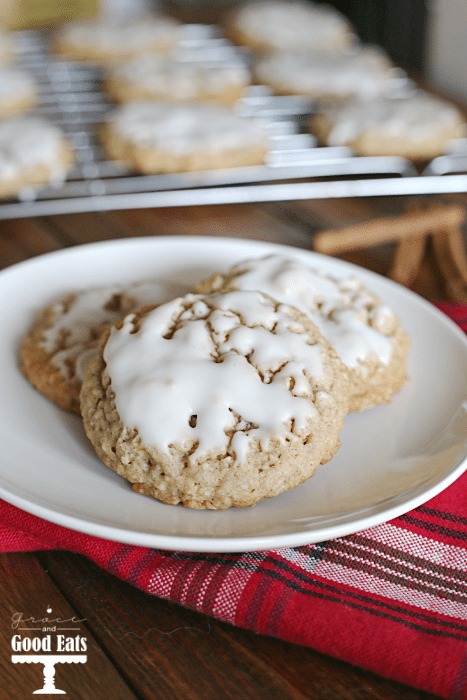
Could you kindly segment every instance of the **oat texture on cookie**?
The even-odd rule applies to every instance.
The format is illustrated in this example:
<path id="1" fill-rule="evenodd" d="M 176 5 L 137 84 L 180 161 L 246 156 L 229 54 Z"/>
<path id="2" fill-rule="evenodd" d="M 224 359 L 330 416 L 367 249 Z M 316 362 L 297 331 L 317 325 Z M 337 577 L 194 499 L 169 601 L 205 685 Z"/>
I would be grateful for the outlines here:
<path id="1" fill-rule="evenodd" d="M 85 289 L 68 294 L 51 304 L 40 310 L 29 332 L 22 342 L 20 349 L 20 367 L 22 372 L 35 388 L 63 409 L 79 413 L 79 394 L 85 364 L 96 350 L 101 333 L 105 328 L 118 320 L 127 313 L 147 304 L 153 304 L 165 301 L 172 296 L 171 291 L 176 292 L 170 285 L 151 281 L 142 281 L 127 286 L 115 285 Z"/>
<path id="2" fill-rule="evenodd" d="M 204 296 L 190 294 L 153 309 L 129 316 L 103 336 L 101 350 L 87 366 L 81 392 L 81 409 L 86 431 L 102 461 L 132 483 L 134 489 L 169 504 L 183 503 L 186 507 L 216 509 L 250 505 L 294 487 L 311 477 L 318 465 L 329 460 L 339 446 L 338 438 L 348 406 L 348 374 L 338 357 L 310 320 L 296 309 L 255 291 L 237 292 Z"/>

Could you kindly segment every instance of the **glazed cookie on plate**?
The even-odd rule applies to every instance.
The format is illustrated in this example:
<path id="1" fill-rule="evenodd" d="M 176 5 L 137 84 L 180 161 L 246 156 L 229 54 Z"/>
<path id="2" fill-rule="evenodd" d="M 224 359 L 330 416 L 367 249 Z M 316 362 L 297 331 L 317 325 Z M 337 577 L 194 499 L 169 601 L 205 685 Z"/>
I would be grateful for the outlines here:
<path id="1" fill-rule="evenodd" d="M 21 70 L 8 67 L 0 67 L 0 118 L 12 117 L 28 111 L 34 108 L 37 102 L 38 96 L 38 92 L 36 83 L 32 77 L 27 73 Z"/>
<path id="2" fill-rule="evenodd" d="M 420 90 L 406 97 L 394 98 L 379 98 L 372 101 L 354 101 L 330 107 L 313 116 L 309 127 L 322 143 L 332 146 L 345 145 L 351 147 L 358 155 L 399 155 L 415 161 L 429 160 L 443 153 L 450 140 L 465 136 L 465 119 L 455 105 Z"/>
<path id="3" fill-rule="evenodd" d="M 20 349 L 20 367 L 22 372 L 35 388 L 61 408 L 79 413 L 79 394 L 81 386 L 83 368 L 89 358 L 96 350 L 100 335 L 105 328 L 115 322 L 127 313 L 147 304 L 153 304 L 165 301 L 175 295 L 179 290 L 169 285 L 152 282 L 141 282 L 124 288 L 118 285 L 84 290 L 69 294 L 40 311 L 27 335 L 23 340 Z"/>
<path id="4" fill-rule="evenodd" d="M 393 65 L 382 50 L 372 47 L 366 47 L 343 53 L 330 54 L 322 51 L 302 53 L 291 51 L 276 51 L 259 58 L 254 67 L 254 75 L 258 81 L 267 85 L 277 94 L 302 94 L 318 100 L 338 101 L 351 97 L 369 99 L 389 91 L 394 82 L 395 72 Z"/>
<path id="5" fill-rule="evenodd" d="M 354 277 L 337 278 L 307 266 L 298 260 L 273 254 L 240 262 L 225 273 L 217 273 L 197 286 L 196 291 L 202 293 L 227 292 L 233 290 L 257 289 L 285 303 L 295 306 L 308 316 L 334 348 L 349 372 L 350 386 L 350 411 L 357 411 L 390 401 L 393 394 L 402 388 L 407 381 L 406 360 L 409 349 L 409 339 L 395 314 L 372 292 Z"/>
<path id="6" fill-rule="evenodd" d="M 21 194 L 24 190 L 59 184 L 63 181 L 74 162 L 74 155 L 68 140 L 60 129 L 44 119 L 33 116 L 24 116 L 0 121 L 0 198 L 6 198 Z"/>
<path id="7" fill-rule="evenodd" d="M 350 45 L 355 38 L 350 24 L 347 19 L 331 6 L 300 0 L 253 0 L 242 4 L 228 14 L 224 24 L 226 35 L 236 43 L 258 50 L 285 50 L 306 51 L 315 50 L 338 51 Z"/>
<path id="8" fill-rule="evenodd" d="M 251 80 L 249 69 L 240 62 L 232 63 L 209 61 L 199 61 L 191 62 L 171 56 L 155 55 L 145 55 L 119 65 L 109 71 L 104 84 L 105 89 L 110 98 L 121 103 L 132 101 L 158 100 L 173 102 L 207 101 L 228 105 L 234 104 L 244 93 Z"/>
<path id="9" fill-rule="evenodd" d="M 313 474 L 318 465 L 331 459 L 339 444 L 338 438 L 348 406 L 347 374 L 338 357 L 308 318 L 297 310 L 256 292 L 234 292 L 207 296 L 189 294 L 161 306 L 130 315 L 103 335 L 99 353 L 87 364 L 81 394 L 81 408 L 86 432 L 103 462 L 131 483 L 135 491 L 165 502 L 204 510 L 249 506 L 299 485 Z"/>
<path id="10" fill-rule="evenodd" d="M 263 163 L 267 153 L 267 126 L 261 121 L 240 116 L 232 110 L 221 106 L 195 103 L 170 104 L 158 102 L 132 102 L 117 108 L 108 118 L 102 129 L 102 144 L 109 158 L 124 162 L 137 171 L 144 173 L 167 173 L 236 167 Z"/>
<path id="11" fill-rule="evenodd" d="M 163 53 L 168 52 L 175 47 L 180 37 L 180 24 L 174 19 L 163 16 L 157 16 L 140 19 L 132 19 L 125 22 L 112 23 L 104 20 L 95 21 L 72 22 L 63 26 L 56 34 L 53 41 L 53 50 L 68 60 L 99 62 L 120 61 L 149 52 Z"/>

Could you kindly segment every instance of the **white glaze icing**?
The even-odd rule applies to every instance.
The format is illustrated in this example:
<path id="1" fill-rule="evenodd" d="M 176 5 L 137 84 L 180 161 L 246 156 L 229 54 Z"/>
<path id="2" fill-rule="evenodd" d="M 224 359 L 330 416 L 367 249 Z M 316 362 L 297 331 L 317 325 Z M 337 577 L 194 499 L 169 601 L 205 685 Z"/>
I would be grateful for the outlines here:
<path id="1" fill-rule="evenodd" d="M 92 22 L 72 22 L 64 26 L 57 35 L 59 40 L 81 48 L 119 54 L 136 54 L 153 49 L 159 44 L 174 43 L 179 39 L 179 23 L 172 18 L 161 16 L 152 18 L 136 19 L 131 19 L 125 22 L 112 22 L 108 20 L 104 20 Z"/>
<path id="2" fill-rule="evenodd" d="M 330 6 L 299 0 L 286 1 L 276 0 L 260 0 L 247 3 L 238 11 L 235 21 L 237 27 L 256 40 L 274 49 L 308 50 L 321 49 L 327 50 L 348 45 L 351 40 L 350 23 L 338 12 Z"/>
<path id="3" fill-rule="evenodd" d="M 267 131 L 266 125 L 260 120 L 245 118 L 226 108 L 214 105 L 192 103 L 182 104 L 169 104 L 157 102 L 133 102 L 118 108 L 110 117 L 111 124 L 122 137 L 136 145 L 177 154 L 193 153 L 202 150 L 219 150 L 262 145 L 266 147 Z"/>
<path id="4" fill-rule="evenodd" d="M 142 306 L 165 302 L 180 292 L 180 286 L 164 282 L 142 281 L 125 287 L 118 285 L 84 290 L 76 293 L 71 303 L 66 304 L 64 299 L 52 307 L 55 318 L 55 324 L 45 331 L 41 343 L 46 352 L 53 353 L 52 361 L 60 370 L 65 378 L 75 375 L 81 380 L 86 362 L 94 354 L 98 339 L 97 333 L 103 328 L 119 320 L 121 316 Z M 59 352 L 55 352 L 60 345 L 65 346 Z M 116 296 L 122 300 L 115 304 Z"/>
<path id="5" fill-rule="evenodd" d="M 355 277 L 339 279 L 307 266 L 295 259 L 273 254 L 265 257 L 248 260 L 240 263 L 229 270 L 229 279 L 232 274 L 232 286 L 241 290 L 256 289 L 284 303 L 296 306 L 316 324 L 323 335 L 335 349 L 346 366 L 354 368 L 369 359 L 374 359 L 383 364 L 389 364 L 392 353 L 391 334 L 395 331 L 396 319 L 391 310 L 378 299 Z"/>
<path id="6" fill-rule="evenodd" d="M 365 47 L 348 53 L 330 54 L 323 52 L 315 52 L 303 53 L 282 51 L 273 53 L 258 61 L 255 70 L 258 79 L 294 92 L 322 96 L 346 97 L 351 96 L 367 99 L 387 92 L 393 78 L 392 66 L 389 60 L 381 50 L 371 47 Z"/>
<path id="7" fill-rule="evenodd" d="M 60 154 L 63 147 L 63 135 L 60 129 L 42 118 L 28 116 L 0 121 L 0 179 L 7 179 L 19 176 L 24 169 L 39 166 L 46 166 L 50 171 L 50 177 L 51 181 L 60 177 L 63 173 L 63 168 L 60 161 Z"/>
<path id="8" fill-rule="evenodd" d="M 462 122 L 460 113 L 454 105 L 436 98 L 423 91 L 420 91 L 412 95 L 397 99 L 383 98 L 373 101 L 365 102 L 357 101 L 348 103 L 330 110 L 329 114 L 332 122 L 332 127 L 327 140 L 330 145 L 344 145 L 352 141 L 362 134 L 378 135 L 382 138 L 407 139 L 416 142 L 421 142 L 427 139 L 435 138 L 446 130 L 455 127 Z"/>
<path id="9" fill-rule="evenodd" d="M 26 97 L 35 95 L 37 90 L 35 81 L 29 74 L 19 69 L 7 68 L 0 68 L 0 101 L 13 101 L 20 100 Z"/>
<path id="10" fill-rule="evenodd" d="M 197 62 L 192 63 L 169 56 L 157 55 L 153 54 L 139 57 L 117 67 L 111 74 L 114 79 L 123 81 L 141 89 L 176 100 L 186 100 L 195 99 L 202 93 L 215 94 L 228 89 L 246 86 L 250 80 L 249 70 L 242 63 L 217 63 L 213 61 Z"/>
<path id="11" fill-rule="evenodd" d="M 323 375 L 323 346 L 313 343 L 308 334 L 290 317 L 291 309 L 257 292 L 234 292 L 203 297 L 191 294 L 158 307 L 143 318 L 134 332 L 132 315 L 127 316 L 121 329 L 113 328 L 103 351 L 120 419 L 126 426 L 137 429 L 143 443 L 168 454 L 172 445 L 191 446 L 195 440 L 198 444 L 190 460 L 212 451 L 222 454 L 228 447 L 231 440 L 237 463 L 245 460 L 250 440 L 255 438 L 265 449 L 271 438 L 295 440 L 317 413 L 312 401 L 312 385 Z M 196 426 L 189 425 L 196 415 Z"/>

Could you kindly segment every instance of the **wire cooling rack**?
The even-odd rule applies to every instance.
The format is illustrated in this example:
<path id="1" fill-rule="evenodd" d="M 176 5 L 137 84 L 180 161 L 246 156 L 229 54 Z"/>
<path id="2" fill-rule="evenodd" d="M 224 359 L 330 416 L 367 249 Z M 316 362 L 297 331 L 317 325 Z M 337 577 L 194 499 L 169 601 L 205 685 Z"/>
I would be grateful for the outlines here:
<path id="1" fill-rule="evenodd" d="M 19 198 L 0 203 L 0 219 L 122 209 L 335 198 L 467 192 L 467 138 L 454 142 L 449 152 L 435 159 L 420 174 L 409 160 L 398 157 L 355 157 L 348 148 L 318 147 L 312 136 L 303 132 L 303 123 L 313 110 L 312 101 L 300 96 L 274 97 L 264 86 L 253 86 L 235 107 L 247 117 L 260 116 L 270 124 L 270 148 L 265 165 L 169 175 L 136 175 L 121 163 L 106 159 L 99 145 L 97 134 L 98 126 L 113 107 L 107 100 L 101 89 L 102 74 L 97 66 L 54 58 L 49 52 L 47 36 L 41 32 L 30 31 L 16 33 L 17 63 L 34 76 L 39 86 L 40 99 L 36 112 L 61 127 L 68 137 L 75 151 L 76 164 L 65 181 L 36 191 L 26 188 Z M 180 47 L 186 60 L 212 59 L 218 61 L 247 60 L 241 51 L 217 34 L 216 28 L 206 25 L 187 25 Z"/>

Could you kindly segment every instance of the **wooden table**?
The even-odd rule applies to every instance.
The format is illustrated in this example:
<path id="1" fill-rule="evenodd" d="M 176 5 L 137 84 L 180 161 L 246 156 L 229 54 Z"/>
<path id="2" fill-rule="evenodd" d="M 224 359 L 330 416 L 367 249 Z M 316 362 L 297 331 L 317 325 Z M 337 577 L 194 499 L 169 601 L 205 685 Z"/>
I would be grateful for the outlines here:
<path id="1" fill-rule="evenodd" d="M 0 556 L 0 594 L 2 602 L 2 623 L 0 627 L 0 697 L 16 700 L 30 697 L 43 680 L 37 664 L 13 665 L 11 661 L 11 617 L 14 612 L 50 608 L 65 617 L 85 619 L 88 663 L 56 668 L 56 683 L 74 700 L 126 700 L 132 698 L 176 700 L 231 698 L 256 700 L 263 698 L 283 700 L 304 698 L 341 700 L 361 698 L 367 700 L 427 700 L 433 696 L 382 678 L 306 648 L 250 633 L 145 594 L 97 568 L 82 556 L 63 552 L 44 552 L 33 554 L 13 553 Z M 143 235 L 205 235 L 253 238 L 310 249 L 314 231 L 401 212 L 402 199 L 383 199 L 256 205 L 239 205 L 74 215 L 0 222 L 0 261 L 2 268 L 36 255 L 92 241 Z M 443 283 L 429 248 L 413 289 L 430 300 L 445 299 Z M 391 244 L 349 254 L 344 258 L 385 274 L 393 252 Z"/>

